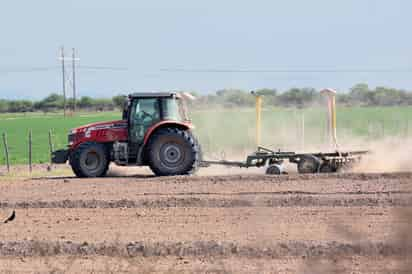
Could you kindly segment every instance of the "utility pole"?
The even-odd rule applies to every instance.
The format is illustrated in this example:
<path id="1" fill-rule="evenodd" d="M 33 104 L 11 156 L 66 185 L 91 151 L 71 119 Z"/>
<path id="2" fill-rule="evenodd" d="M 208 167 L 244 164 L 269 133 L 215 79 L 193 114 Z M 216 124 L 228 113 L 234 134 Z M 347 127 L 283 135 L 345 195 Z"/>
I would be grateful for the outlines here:
<path id="1" fill-rule="evenodd" d="M 65 61 L 64 52 L 64 48 L 62 45 L 61 50 L 61 56 L 62 72 L 62 79 L 63 97 L 63 102 L 64 114 L 64 118 L 66 115 L 66 91 L 65 86 L 66 88 L 65 70 Z"/>
<path id="2" fill-rule="evenodd" d="M 72 48 L 72 79 L 73 97 L 73 113 L 77 112 L 76 111 L 76 86 L 75 69 L 75 48 Z"/>
<path id="3" fill-rule="evenodd" d="M 61 61 L 62 69 L 63 93 L 63 98 L 64 116 L 68 115 L 67 114 L 67 108 L 66 87 L 66 83 L 69 82 L 72 86 L 73 98 L 72 96 L 73 109 L 72 109 L 74 114 L 76 111 L 76 71 L 75 73 L 76 66 L 75 62 L 81 60 L 78 58 L 76 58 L 76 52 L 75 48 L 72 48 L 72 56 L 70 57 L 65 57 L 64 48 L 65 47 L 61 47 L 61 53 L 59 58 L 57 58 Z M 67 80 L 66 77 L 66 72 L 65 61 L 72 62 L 72 64 L 71 68 L 72 72 L 71 79 L 70 78 L 70 73 Z"/>

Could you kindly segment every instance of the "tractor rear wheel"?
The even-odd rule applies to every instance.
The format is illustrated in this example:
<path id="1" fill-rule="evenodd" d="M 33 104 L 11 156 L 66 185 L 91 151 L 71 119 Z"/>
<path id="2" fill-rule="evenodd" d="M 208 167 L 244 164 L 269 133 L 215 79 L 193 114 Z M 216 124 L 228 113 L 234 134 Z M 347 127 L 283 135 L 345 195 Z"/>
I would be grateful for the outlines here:
<path id="1" fill-rule="evenodd" d="M 73 171 L 77 177 L 101 177 L 105 176 L 108 170 L 109 164 L 109 156 L 106 148 L 103 144 L 93 143 L 88 142 L 80 145 L 78 147 L 70 156 L 70 160 L 69 161 Z"/>
<path id="2" fill-rule="evenodd" d="M 193 174 L 196 170 L 199 163 L 200 151 L 198 143 L 194 136 L 189 131 L 176 128 L 167 128 L 163 129 L 160 129 L 151 136 L 147 145 L 146 153 L 149 165 L 152 171 L 159 176 L 167 176 L 178 175 Z"/>

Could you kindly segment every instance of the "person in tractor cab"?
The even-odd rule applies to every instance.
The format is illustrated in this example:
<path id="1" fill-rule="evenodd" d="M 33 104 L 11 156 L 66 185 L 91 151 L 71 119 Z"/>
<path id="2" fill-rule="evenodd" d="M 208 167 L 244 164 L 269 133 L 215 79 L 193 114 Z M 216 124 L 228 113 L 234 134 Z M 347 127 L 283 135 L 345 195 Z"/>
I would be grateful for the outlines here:
<path id="1" fill-rule="evenodd" d="M 148 128 L 159 121 L 160 121 L 159 110 L 159 105 L 156 99 L 146 99 L 138 102 L 134 105 L 134 109 L 132 109 L 135 115 L 132 115 L 133 119 L 132 123 L 135 125 L 134 130 L 132 133 L 136 139 L 134 140 L 139 140 L 143 141 L 144 135 Z"/>

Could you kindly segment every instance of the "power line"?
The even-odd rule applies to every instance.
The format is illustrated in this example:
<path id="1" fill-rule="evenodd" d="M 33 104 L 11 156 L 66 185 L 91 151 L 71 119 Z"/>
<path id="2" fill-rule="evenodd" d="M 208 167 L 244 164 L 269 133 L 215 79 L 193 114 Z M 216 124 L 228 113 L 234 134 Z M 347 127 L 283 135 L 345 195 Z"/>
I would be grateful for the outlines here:
<path id="1" fill-rule="evenodd" d="M 59 67 L 57 66 L 52 66 L 48 67 L 34 67 L 16 68 L 10 68 L 4 69 L 6 68 L 0 68 L 0 73 L 23 73 L 36 72 L 53 71 L 59 69 Z"/>
<path id="2" fill-rule="evenodd" d="M 124 71 L 129 70 L 128 68 L 124 67 L 105 66 L 89 66 L 81 65 L 83 66 L 78 66 L 79 69 L 90 70 L 101 70 L 118 71 Z"/>
<path id="3" fill-rule="evenodd" d="M 364 68 L 358 69 L 354 68 L 342 69 L 338 68 L 316 69 L 205 69 L 183 68 L 162 68 L 158 70 L 162 72 L 179 73 L 405 73 L 412 72 L 412 67 L 410 68 Z M 62 69 L 58 66 L 48 66 L 46 67 L 34 67 L 4 68 L 0 68 L 0 74 L 17 73 L 46 72 Z M 136 69 L 126 68 L 128 67 L 105 66 L 79 65 L 75 69 L 94 71 L 132 71 Z M 66 60 L 72 60 L 70 57 Z"/>
<path id="4" fill-rule="evenodd" d="M 163 68 L 159 70 L 163 72 L 184 73 L 389 73 L 412 72 L 412 68 L 380 68 L 372 69 L 374 68 L 358 69 L 353 68 L 347 69 L 203 69 L 181 68 Z"/>
<path id="5" fill-rule="evenodd" d="M 24 67 L 4 68 L 0 68 L 0 74 L 17 73 L 24 73 L 39 72 L 43 72 L 56 71 L 61 70 L 61 66 L 51 66 L 47 67 Z M 123 67 L 100 66 L 82 66 L 78 65 L 80 66 L 76 66 L 76 69 L 84 70 L 101 71 L 99 70 L 118 71 L 125 71 L 130 69 Z M 68 58 L 68 60 L 73 60 L 70 58 Z"/>

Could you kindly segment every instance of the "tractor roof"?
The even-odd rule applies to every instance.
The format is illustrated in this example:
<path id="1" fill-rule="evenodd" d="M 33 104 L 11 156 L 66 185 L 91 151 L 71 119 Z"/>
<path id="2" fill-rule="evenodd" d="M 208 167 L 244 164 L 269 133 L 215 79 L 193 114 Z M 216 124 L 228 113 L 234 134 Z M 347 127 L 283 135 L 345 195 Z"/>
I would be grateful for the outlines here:
<path id="1" fill-rule="evenodd" d="M 131 98 L 155 98 L 172 97 L 180 97 L 178 93 L 174 92 L 145 92 L 143 93 L 133 93 L 128 96 Z"/>

